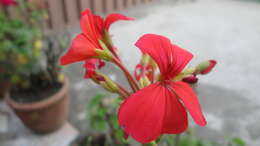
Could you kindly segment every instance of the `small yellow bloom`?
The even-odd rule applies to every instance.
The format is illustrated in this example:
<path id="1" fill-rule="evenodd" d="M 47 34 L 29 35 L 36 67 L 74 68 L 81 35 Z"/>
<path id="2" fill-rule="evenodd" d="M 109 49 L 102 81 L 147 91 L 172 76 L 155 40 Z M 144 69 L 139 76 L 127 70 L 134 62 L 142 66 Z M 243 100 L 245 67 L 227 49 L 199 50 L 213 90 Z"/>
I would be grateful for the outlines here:
<path id="1" fill-rule="evenodd" d="M 28 59 L 23 55 L 18 55 L 17 60 L 19 64 L 24 64 L 28 63 Z"/>
<path id="2" fill-rule="evenodd" d="M 64 74 L 59 74 L 58 77 L 58 81 L 63 82 L 65 78 Z"/>
<path id="3" fill-rule="evenodd" d="M 34 46 L 37 50 L 42 48 L 43 46 L 42 40 L 37 40 L 34 42 Z"/>

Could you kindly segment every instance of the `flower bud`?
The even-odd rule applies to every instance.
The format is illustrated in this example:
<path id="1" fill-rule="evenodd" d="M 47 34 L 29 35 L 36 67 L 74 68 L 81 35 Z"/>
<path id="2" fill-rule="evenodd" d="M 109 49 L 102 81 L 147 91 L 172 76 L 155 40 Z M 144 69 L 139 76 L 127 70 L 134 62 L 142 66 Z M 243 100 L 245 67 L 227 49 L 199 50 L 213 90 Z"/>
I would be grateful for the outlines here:
<path id="1" fill-rule="evenodd" d="M 116 83 L 112 81 L 109 77 L 102 73 L 98 72 L 97 71 L 95 77 L 94 81 L 98 82 L 98 84 L 99 84 L 104 88 L 109 91 L 114 93 L 118 91 L 119 89 L 119 88 Z"/>
<path id="2" fill-rule="evenodd" d="M 150 58 L 148 54 L 143 54 L 141 60 L 141 64 L 144 65 L 148 65 L 150 60 Z"/>
<path id="3" fill-rule="evenodd" d="M 198 65 L 197 65 L 196 69 L 196 73 L 201 74 L 206 74 L 210 72 L 215 66 L 217 62 L 214 60 L 207 60 L 209 61 L 205 61 L 201 63 Z"/>
<path id="4" fill-rule="evenodd" d="M 117 92 L 119 89 L 117 85 L 110 79 L 108 78 L 109 79 L 105 78 L 107 80 L 105 81 L 107 85 L 111 90 L 113 92 Z"/>
<path id="5" fill-rule="evenodd" d="M 145 77 L 141 77 L 139 81 L 141 88 L 143 88 L 151 84 L 151 83 L 147 76 L 143 76 Z"/>
<path id="6" fill-rule="evenodd" d="M 182 81 L 190 84 L 194 84 L 198 82 L 198 78 L 196 76 L 192 75 L 193 76 L 189 76 L 182 79 Z"/>
<path id="7" fill-rule="evenodd" d="M 108 31 L 104 31 L 103 41 L 105 45 L 106 44 L 107 45 L 109 49 L 116 49 L 112 47 L 113 45 L 111 36 Z"/>
<path id="8" fill-rule="evenodd" d="M 196 71 L 195 68 L 188 68 L 186 69 L 175 77 L 174 76 L 173 81 L 179 81 L 186 77 L 190 75 L 193 75 L 195 72 Z"/>
<path id="9" fill-rule="evenodd" d="M 99 84 L 105 89 L 110 92 L 114 92 L 112 91 L 111 90 L 106 83 L 107 82 L 100 82 Z"/>
<path id="10" fill-rule="evenodd" d="M 102 48 L 103 49 L 97 49 L 94 51 L 98 54 L 98 58 L 100 58 L 107 61 L 111 61 L 113 57 L 112 53 L 110 51 L 107 47 L 105 43 L 103 41 L 99 40 L 99 43 Z"/>

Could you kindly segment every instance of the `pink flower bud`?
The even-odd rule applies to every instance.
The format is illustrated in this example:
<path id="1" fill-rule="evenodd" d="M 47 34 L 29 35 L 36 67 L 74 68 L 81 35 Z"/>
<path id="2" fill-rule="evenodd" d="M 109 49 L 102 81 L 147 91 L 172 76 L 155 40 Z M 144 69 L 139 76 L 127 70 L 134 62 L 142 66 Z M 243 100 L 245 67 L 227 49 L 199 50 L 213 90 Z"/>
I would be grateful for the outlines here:
<path id="1" fill-rule="evenodd" d="M 207 60 L 209 61 L 205 61 L 201 63 L 198 65 L 197 64 L 196 70 L 196 74 L 206 74 L 210 72 L 215 66 L 217 62 L 214 60 Z"/>
<path id="2" fill-rule="evenodd" d="M 201 71 L 200 73 L 203 74 L 207 74 L 208 73 L 214 68 L 217 63 L 215 60 L 209 60 L 208 63 L 209 63 L 208 67 Z"/>
<path id="3" fill-rule="evenodd" d="M 97 76 L 95 79 L 98 81 L 102 81 L 105 82 L 105 78 L 101 76 Z"/>
<path id="4" fill-rule="evenodd" d="M 198 78 L 196 76 L 192 75 L 193 76 L 186 77 L 182 79 L 182 81 L 190 84 L 194 84 L 198 82 Z"/>

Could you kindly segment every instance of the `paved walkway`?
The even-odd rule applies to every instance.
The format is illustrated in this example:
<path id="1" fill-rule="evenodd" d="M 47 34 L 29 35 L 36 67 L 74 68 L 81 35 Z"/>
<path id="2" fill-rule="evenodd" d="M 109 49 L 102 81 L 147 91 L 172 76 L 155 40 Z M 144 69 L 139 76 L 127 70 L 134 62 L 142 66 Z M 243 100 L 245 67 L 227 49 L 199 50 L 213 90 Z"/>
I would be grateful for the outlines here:
<path id="1" fill-rule="evenodd" d="M 120 50 L 124 61 L 133 69 L 140 56 L 139 51 L 134 45 L 135 41 L 144 33 L 155 33 L 167 36 L 174 42 L 194 53 L 195 57 L 191 65 L 207 59 L 214 59 L 218 60 L 218 64 L 214 72 L 207 76 L 201 78 L 200 83 L 197 89 L 208 121 L 208 126 L 204 128 L 196 128 L 198 135 L 212 139 L 218 140 L 222 140 L 227 136 L 241 136 L 247 141 L 249 146 L 260 146 L 260 99 L 258 91 L 260 88 L 260 25 L 260 3 L 255 1 L 209 0 L 198 0 L 195 2 L 184 2 L 176 4 L 171 2 L 166 1 L 162 4 L 156 3 L 130 10 L 124 13 L 129 16 L 135 17 L 137 21 L 131 22 L 122 22 L 113 25 L 112 30 L 115 44 Z M 86 123 L 84 119 L 85 115 L 84 111 L 85 105 L 81 104 L 94 94 L 99 89 L 89 82 L 81 80 L 82 72 L 74 70 L 80 70 L 78 65 L 74 65 L 67 68 L 67 72 L 75 84 L 73 88 L 73 95 L 77 97 L 72 103 L 79 106 L 71 112 L 78 113 L 71 116 L 71 121 L 80 127 L 84 127 Z M 125 80 L 116 72 L 112 72 L 108 69 L 109 74 L 116 78 L 120 81 Z"/>

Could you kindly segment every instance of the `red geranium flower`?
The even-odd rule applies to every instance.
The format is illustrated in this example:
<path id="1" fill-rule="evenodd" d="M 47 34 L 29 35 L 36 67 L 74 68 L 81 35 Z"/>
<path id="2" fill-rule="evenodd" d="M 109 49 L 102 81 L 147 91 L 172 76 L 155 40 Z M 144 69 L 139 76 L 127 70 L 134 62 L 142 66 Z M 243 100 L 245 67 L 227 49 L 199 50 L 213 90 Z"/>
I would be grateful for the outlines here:
<path id="1" fill-rule="evenodd" d="M 18 3 L 14 0 L 0 0 L 0 5 L 7 6 L 16 5 Z"/>
<path id="2" fill-rule="evenodd" d="M 200 105 L 196 95 L 192 88 L 188 84 L 181 81 L 175 82 L 171 80 L 181 72 L 190 60 L 192 59 L 193 55 L 187 51 L 175 45 L 171 44 L 170 40 L 162 36 L 151 34 L 146 34 L 137 41 L 136 46 L 140 48 L 143 53 L 146 53 L 152 57 L 158 65 L 161 75 L 161 80 L 146 87 L 133 94 L 124 101 L 119 110 L 118 116 L 119 124 L 129 136 L 131 136 L 138 141 L 142 143 L 147 143 L 152 141 L 162 134 L 178 134 L 183 132 L 187 129 L 188 123 L 187 114 L 186 109 L 187 109 L 197 124 L 201 126 L 206 125 L 206 121 L 202 113 Z"/>
<path id="3" fill-rule="evenodd" d="M 131 18 L 127 17 L 120 14 L 112 14 L 108 16 L 105 20 L 99 16 L 94 15 L 91 11 L 87 9 L 83 12 L 81 17 L 80 24 L 82 31 L 73 41 L 71 46 L 67 53 L 63 56 L 62 56 L 60 61 L 62 66 L 63 65 L 70 64 L 75 62 L 82 61 L 95 57 L 99 56 L 98 55 L 95 50 L 98 49 L 103 49 L 100 45 L 99 40 L 104 41 L 109 48 L 109 49 L 113 49 L 112 44 L 108 44 L 107 35 L 109 29 L 111 24 L 117 21 L 122 20 L 134 20 Z"/>

